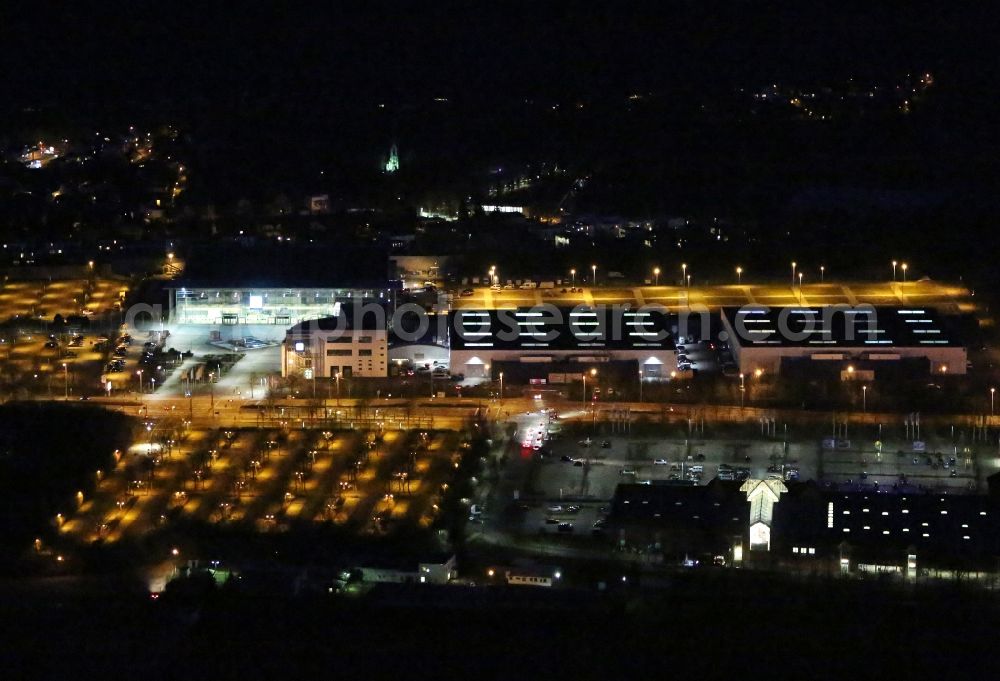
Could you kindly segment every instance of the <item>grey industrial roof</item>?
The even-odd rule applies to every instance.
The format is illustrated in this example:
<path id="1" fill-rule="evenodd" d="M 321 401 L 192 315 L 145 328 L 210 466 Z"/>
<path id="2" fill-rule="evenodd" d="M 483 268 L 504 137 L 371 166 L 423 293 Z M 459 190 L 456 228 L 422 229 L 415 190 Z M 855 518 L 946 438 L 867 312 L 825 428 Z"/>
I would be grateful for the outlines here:
<path id="1" fill-rule="evenodd" d="M 817 349 L 843 347 L 865 347 L 876 351 L 896 347 L 953 347 L 963 345 L 933 308 L 917 305 L 893 307 L 882 306 L 770 307 L 750 305 L 724 308 L 723 313 L 737 337 L 736 341 L 743 347 L 808 347 Z"/>
<path id="2" fill-rule="evenodd" d="M 674 349 L 668 316 L 665 310 L 654 308 L 629 309 L 619 306 L 602 306 L 569 308 L 543 304 L 529 308 L 490 310 L 458 310 L 450 313 L 448 326 L 451 349 L 570 350 L 599 351 L 607 349 L 644 350 Z"/>

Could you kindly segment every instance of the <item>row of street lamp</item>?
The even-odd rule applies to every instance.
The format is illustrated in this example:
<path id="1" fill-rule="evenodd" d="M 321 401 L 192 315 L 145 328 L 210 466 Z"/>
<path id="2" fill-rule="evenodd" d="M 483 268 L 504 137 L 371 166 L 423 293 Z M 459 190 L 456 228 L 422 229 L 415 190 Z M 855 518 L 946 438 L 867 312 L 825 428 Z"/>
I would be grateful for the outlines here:
<path id="1" fill-rule="evenodd" d="M 794 288 L 797 282 L 800 288 L 803 282 L 804 274 L 798 267 L 798 262 L 791 261 L 791 284 Z M 901 270 L 903 283 L 906 283 L 908 264 L 893 260 L 891 262 L 893 275 L 891 279 L 895 282 L 897 278 L 897 267 Z M 690 288 L 691 276 L 688 272 L 688 267 L 687 263 L 681 263 L 682 275 L 682 284 Z M 654 285 L 658 286 L 661 268 L 657 266 L 652 269 Z M 737 278 L 737 284 L 742 284 L 743 266 L 736 266 L 735 271 Z M 820 283 L 825 283 L 825 265 L 819 265 Z M 570 271 L 572 283 L 575 287 L 577 270 L 571 267 Z M 597 266 L 592 264 L 592 283 L 596 286 L 596 276 Z M 491 280 L 495 279 L 495 265 L 490 270 Z"/>

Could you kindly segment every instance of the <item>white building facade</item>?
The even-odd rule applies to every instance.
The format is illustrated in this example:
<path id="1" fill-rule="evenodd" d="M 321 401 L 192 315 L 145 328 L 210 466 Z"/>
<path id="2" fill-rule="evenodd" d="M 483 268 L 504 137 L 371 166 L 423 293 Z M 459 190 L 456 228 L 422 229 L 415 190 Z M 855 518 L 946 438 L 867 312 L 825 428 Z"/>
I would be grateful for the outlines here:
<path id="1" fill-rule="evenodd" d="M 388 334 L 385 328 L 346 328 L 345 322 L 337 322 L 344 317 L 331 317 L 298 324 L 289 329 L 281 346 L 282 377 L 301 376 L 307 379 L 315 378 L 359 378 L 384 377 L 388 375 Z"/>

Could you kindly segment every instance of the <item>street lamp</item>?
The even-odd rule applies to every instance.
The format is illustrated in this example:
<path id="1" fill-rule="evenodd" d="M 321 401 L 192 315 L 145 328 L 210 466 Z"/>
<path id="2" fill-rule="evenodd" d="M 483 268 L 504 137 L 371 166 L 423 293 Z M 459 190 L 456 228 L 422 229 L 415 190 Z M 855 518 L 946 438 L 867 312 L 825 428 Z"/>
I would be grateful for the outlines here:
<path id="1" fill-rule="evenodd" d="M 741 284 L 741 276 L 743 271 L 743 267 L 737 266 L 735 270 L 737 275 L 738 280 L 738 284 Z"/>
<path id="2" fill-rule="evenodd" d="M 995 404 L 995 394 L 996 388 L 991 386 L 990 390 L 991 408 L 991 416 L 993 416 L 995 412 L 994 410 Z"/>
<path id="3" fill-rule="evenodd" d="M 587 402 L 587 390 L 586 385 L 587 377 L 587 373 L 583 373 L 583 403 L 586 408 Z M 590 371 L 590 376 L 595 377 L 597 373 L 596 368 L 592 368 Z"/>
<path id="4" fill-rule="evenodd" d="M 892 279 L 894 283 L 896 280 L 896 275 L 897 261 L 894 260 L 891 262 L 893 273 Z"/>
<path id="5" fill-rule="evenodd" d="M 661 269 L 659 267 L 655 267 L 653 270 L 654 278 L 654 285 L 658 286 L 658 281 Z"/>
<path id="6" fill-rule="evenodd" d="M 502 371 L 499 374 L 499 397 L 501 404 L 503 399 L 503 377 L 504 375 Z"/>
<path id="7" fill-rule="evenodd" d="M 821 283 L 825 283 L 825 266 L 821 265 L 820 267 L 821 277 Z"/>
<path id="8" fill-rule="evenodd" d="M 643 374 L 641 368 L 638 373 L 639 383 L 639 402 L 641 403 L 643 400 Z"/>
<path id="9" fill-rule="evenodd" d="M 136 373 L 138 377 L 138 389 L 141 396 L 142 393 L 142 375 L 143 371 L 141 369 L 136 371 Z"/>
<path id="10" fill-rule="evenodd" d="M 901 267 L 903 278 L 903 283 L 905 284 L 906 283 L 906 279 L 908 267 L 909 266 L 905 263 L 901 263 L 900 267 Z"/>
<path id="11" fill-rule="evenodd" d="M 576 270 L 577 269 L 573 268 L 570 270 L 571 276 L 572 284 L 575 288 L 575 280 Z"/>
<path id="12" fill-rule="evenodd" d="M 593 280 L 593 284 L 596 288 L 596 271 L 597 267 L 596 265 L 592 265 Z"/>
<path id="13" fill-rule="evenodd" d="M 745 408 L 744 407 L 745 385 L 745 375 L 742 373 L 739 374 L 740 384 L 740 395 L 741 409 Z"/>
<path id="14" fill-rule="evenodd" d="M 866 401 L 867 385 L 863 385 L 862 387 L 863 399 L 863 413 L 866 413 Z"/>
<path id="15" fill-rule="evenodd" d="M 792 284 L 794 287 L 797 263 L 793 260 L 791 263 L 791 272 Z"/>
<path id="16" fill-rule="evenodd" d="M 686 263 L 682 263 L 682 285 L 686 280 L 687 282 L 687 275 L 686 273 L 687 267 Z"/>
<path id="17" fill-rule="evenodd" d="M 62 367 L 64 372 L 65 390 L 65 399 L 68 400 L 68 367 L 67 363 L 63 362 Z"/>

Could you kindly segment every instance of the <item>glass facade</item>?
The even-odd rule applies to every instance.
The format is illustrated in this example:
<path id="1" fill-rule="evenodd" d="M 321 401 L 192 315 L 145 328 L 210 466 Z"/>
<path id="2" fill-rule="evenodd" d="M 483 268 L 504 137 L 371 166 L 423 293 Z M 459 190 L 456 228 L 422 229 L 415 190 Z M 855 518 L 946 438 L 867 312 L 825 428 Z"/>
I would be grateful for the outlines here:
<path id="1" fill-rule="evenodd" d="M 390 294 L 386 291 L 373 289 L 329 289 L 217 288 L 181 288 L 173 291 L 171 301 L 171 318 L 173 324 L 235 325 L 251 324 L 291 326 L 299 322 L 338 315 L 338 304 L 355 302 L 360 300 L 385 301 Z"/>

